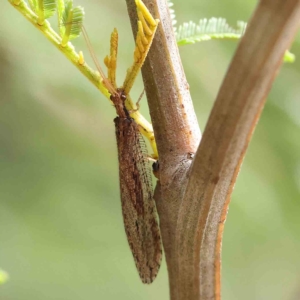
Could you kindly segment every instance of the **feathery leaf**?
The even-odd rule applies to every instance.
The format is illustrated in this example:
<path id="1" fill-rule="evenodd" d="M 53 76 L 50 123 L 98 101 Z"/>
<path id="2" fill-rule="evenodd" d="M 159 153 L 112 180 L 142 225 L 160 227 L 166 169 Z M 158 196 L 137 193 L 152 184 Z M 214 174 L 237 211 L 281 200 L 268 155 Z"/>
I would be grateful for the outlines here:
<path id="1" fill-rule="evenodd" d="M 62 19 L 60 23 L 62 24 L 60 27 L 60 34 L 63 36 L 64 44 L 68 41 L 77 38 L 80 34 L 81 33 L 84 16 L 84 11 L 83 7 L 78 6 L 78 7 L 73 8 L 73 1 L 71 0 L 67 0 L 66 2 L 65 0 L 65 5 L 64 10 L 62 14 Z"/>
<path id="2" fill-rule="evenodd" d="M 53 16 L 56 11 L 56 0 L 28 0 L 29 5 L 32 10 L 41 18 L 45 20 Z"/>
<path id="3" fill-rule="evenodd" d="M 43 0 L 43 4 L 44 14 L 45 19 L 47 19 L 54 15 L 54 14 L 56 11 L 56 0 Z"/>
<path id="4" fill-rule="evenodd" d="M 226 19 L 222 18 L 212 18 L 208 19 L 200 19 L 199 23 L 197 24 L 191 21 L 188 23 L 184 23 L 179 26 L 176 36 L 177 41 L 178 45 L 192 44 L 196 42 L 204 41 L 214 39 L 239 39 L 244 33 L 247 25 L 245 22 L 239 21 L 237 23 L 237 27 L 236 29 L 228 25 Z"/>
<path id="5" fill-rule="evenodd" d="M 61 37 L 63 35 L 62 30 L 63 30 L 63 26 L 61 26 L 62 20 L 62 16 L 65 10 L 65 0 L 57 0 L 57 11 L 58 25 Z"/>

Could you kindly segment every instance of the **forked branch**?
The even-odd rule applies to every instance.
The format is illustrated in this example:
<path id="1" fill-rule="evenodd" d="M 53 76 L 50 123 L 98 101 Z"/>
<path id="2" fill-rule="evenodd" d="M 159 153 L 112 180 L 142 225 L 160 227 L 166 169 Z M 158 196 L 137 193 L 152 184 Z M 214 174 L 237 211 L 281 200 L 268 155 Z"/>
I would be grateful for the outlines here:
<path id="1" fill-rule="evenodd" d="M 199 131 L 191 105 L 187 85 L 182 71 L 174 37 L 171 33 L 171 23 L 165 1 L 146 0 L 145 4 L 161 22 L 144 68 L 143 75 L 160 158 L 160 179 L 156 191 L 156 198 L 160 219 L 162 236 L 169 274 L 171 299 L 181 300 L 220 299 L 220 263 L 222 234 L 230 197 L 240 166 L 274 78 L 282 62 L 283 54 L 290 44 L 299 26 L 300 18 L 300 0 L 261 0 L 258 5 L 251 19 L 247 31 L 240 44 L 221 87 L 204 133 L 202 140 L 190 169 L 186 153 L 194 151 L 199 140 Z M 133 0 L 127 0 L 129 13 L 134 30 L 136 17 L 133 12 Z M 191 113 L 186 115 L 187 110 Z"/>

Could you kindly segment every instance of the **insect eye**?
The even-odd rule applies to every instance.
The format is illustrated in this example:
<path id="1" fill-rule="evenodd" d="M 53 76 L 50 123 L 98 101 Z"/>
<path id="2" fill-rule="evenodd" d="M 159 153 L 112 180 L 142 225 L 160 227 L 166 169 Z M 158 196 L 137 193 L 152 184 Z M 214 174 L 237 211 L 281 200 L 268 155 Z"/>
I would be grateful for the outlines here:
<path id="1" fill-rule="evenodd" d="M 121 94 L 121 100 L 125 101 L 126 99 L 126 95 L 125 94 Z"/>
<path id="2" fill-rule="evenodd" d="M 152 164 L 153 173 L 154 172 L 158 172 L 159 170 L 159 161 L 158 160 Z"/>

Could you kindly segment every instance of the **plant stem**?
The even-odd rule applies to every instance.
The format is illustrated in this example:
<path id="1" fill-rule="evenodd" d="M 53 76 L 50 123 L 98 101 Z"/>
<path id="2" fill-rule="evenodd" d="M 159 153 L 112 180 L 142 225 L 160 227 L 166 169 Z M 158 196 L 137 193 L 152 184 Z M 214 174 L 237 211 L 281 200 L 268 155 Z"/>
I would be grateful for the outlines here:
<path id="1" fill-rule="evenodd" d="M 200 136 L 188 91 L 188 87 L 182 70 L 166 2 L 161 0 L 145 0 L 145 5 L 152 8 L 153 16 L 162 20 L 143 69 L 143 76 L 160 157 L 160 172 L 155 194 L 160 220 L 161 231 L 168 269 L 170 285 L 170 295 L 172 300 L 220 300 L 221 244 L 224 224 L 233 187 L 252 134 L 275 76 L 282 62 L 284 52 L 289 46 L 299 26 L 300 14 L 300 0 L 261 0 L 256 8 L 245 35 L 242 39 L 218 94 L 201 142 L 194 159 L 192 166 L 186 155 L 188 151 L 194 152 L 198 144 Z M 134 34 L 136 31 L 136 18 L 133 0 L 126 0 Z"/>
<path id="2" fill-rule="evenodd" d="M 39 20 L 38 15 L 35 15 L 24 0 L 17 1 L 15 0 L 8 0 L 11 5 L 15 8 L 47 38 L 57 49 L 63 53 L 66 57 L 106 98 L 110 100 L 110 94 L 102 83 L 102 79 L 98 72 L 95 71 L 85 63 L 82 64 L 83 57 L 78 54 L 75 50 L 73 45 L 69 42 L 66 45 L 62 46 L 62 40 L 60 36 L 53 30 L 49 22 L 46 19 L 41 26 L 38 22 Z M 132 111 L 131 116 L 136 122 L 139 126 L 141 132 L 149 141 L 153 151 L 153 155 L 156 159 L 158 156 L 157 149 L 152 127 L 152 125 L 143 117 L 139 111 Z M 128 110 L 135 110 L 135 105 L 128 94 L 127 100 L 128 106 Z"/>
<path id="3" fill-rule="evenodd" d="M 169 275 L 171 299 L 176 299 L 176 291 L 177 279 L 175 241 L 178 211 L 186 180 L 186 173 L 191 163 L 188 154 L 197 150 L 201 135 L 192 103 L 186 78 L 182 66 L 175 37 L 173 33 L 172 23 L 166 1 L 162 0 L 157 1 L 145 0 L 144 2 L 154 17 L 161 20 L 150 50 L 142 70 L 143 77 L 159 154 L 160 178 L 155 194 L 158 212 L 160 217 L 160 226 Z M 135 0 L 126 0 L 132 27 L 135 37 L 137 30 Z"/>
<path id="4" fill-rule="evenodd" d="M 213 299 L 217 300 L 221 298 L 220 284 L 221 258 L 221 247 L 224 224 L 233 187 L 243 159 L 253 132 L 262 110 L 273 81 L 283 60 L 284 51 L 289 47 L 299 26 L 300 14 L 300 0 L 261 0 L 258 5 L 252 17 L 245 34 L 239 45 L 219 92 L 204 132 L 202 140 L 189 174 L 189 179 L 185 194 L 182 200 L 178 217 L 176 241 L 178 272 L 178 299 L 183 300 Z"/>

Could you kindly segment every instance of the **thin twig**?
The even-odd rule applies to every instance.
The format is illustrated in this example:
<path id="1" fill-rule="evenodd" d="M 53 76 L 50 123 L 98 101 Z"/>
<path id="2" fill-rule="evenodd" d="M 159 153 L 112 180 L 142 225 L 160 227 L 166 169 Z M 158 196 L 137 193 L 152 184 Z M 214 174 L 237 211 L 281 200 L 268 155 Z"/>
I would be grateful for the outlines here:
<path id="1" fill-rule="evenodd" d="M 33 13 L 24 0 L 8 0 L 9 3 L 16 9 L 46 37 L 58 50 L 62 52 L 65 56 L 106 98 L 110 100 L 110 94 L 105 86 L 102 82 L 103 79 L 98 72 L 94 71 L 91 67 L 90 68 L 84 60 L 82 52 L 77 53 L 73 45 L 69 42 L 63 47 L 61 44 L 62 40 L 60 36 L 53 30 L 49 22 L 46 19 L 41 26 L 38 23 L 38 17 Z M 131 98 L 128 94 L 127 100 L 128 110 L 134 110 L 131 116 L 136 122 L 139 126 L 141 132 L 149 141 L 152 148 L 154 155 L 152 156 L 157 157 L 157 149 L 154 136 L 153 131 L 152 125 L 147 121 L 139 111 L 135 110 L 135 105 Z M 60 4 L 60 0 L 58 4 Z"/>

